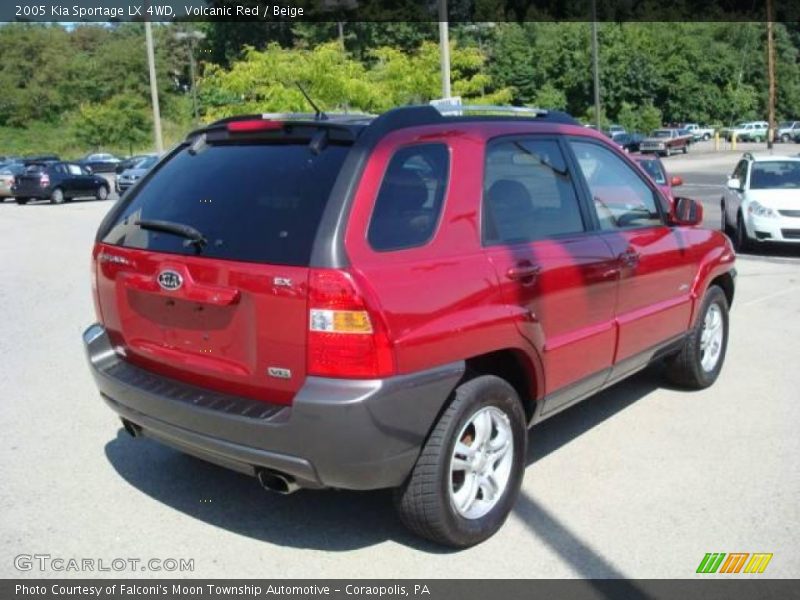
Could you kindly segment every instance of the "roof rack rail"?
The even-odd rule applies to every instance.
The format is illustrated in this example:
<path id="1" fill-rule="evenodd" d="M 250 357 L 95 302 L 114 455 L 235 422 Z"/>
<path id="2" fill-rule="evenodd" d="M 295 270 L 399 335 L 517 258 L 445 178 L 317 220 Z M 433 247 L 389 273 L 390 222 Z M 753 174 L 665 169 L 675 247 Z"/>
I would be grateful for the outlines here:
<path id="1" fill-rule="evenodd" d="M 279 119 L 292 120 L 321 121 L 314 113 L 290 112 L 285 112 L 281 113 L 263 113 L 238 115 L 224 118 L 215 121 L 203 127 L 211 127 L 218 126 L 237 121 L 262 119 L 267 120 L 275 120 Z M 327 114 L 329 120 L 358 120 L 373 119 L 375 115 L 354 112 L 348 113 L 332 112 Z"/>
<path id="2" fill-rule="evenodd" d="M 452 115 L 457 116 L 466 116 L 466 113 L 479 114 L 494 114 L 508 116 L 539 117 L 548 115 L 550 111 L 538 108 L 494 105 L 463 105 L 455 103 L 450 104 L 444 102 L 442 103 L 431 104 L 444 116 Z"/>

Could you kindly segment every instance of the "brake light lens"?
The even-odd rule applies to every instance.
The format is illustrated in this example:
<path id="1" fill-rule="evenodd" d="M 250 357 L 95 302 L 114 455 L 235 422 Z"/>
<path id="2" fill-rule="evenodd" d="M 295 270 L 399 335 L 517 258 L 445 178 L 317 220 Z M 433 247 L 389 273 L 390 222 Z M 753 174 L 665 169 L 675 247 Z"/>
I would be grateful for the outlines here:
<path id="1" fill-rule="evenodd" d="M 40 178 L 40 183 L 41 187 L 45 187 L 49 186 L 51 182 L 50 179 L 49 175 L 46 173 L 42 173 L 41 177 Z"/>
<path id="2" fill-rule="evenodd" d="M 329 269 L 311 270 L 309 279 L 308 374 L 313 375 L 346 378 L 377 378 L 392 375 L 395 369 L 393 350 L 384 325 L 379 316 L 369 310 L 368 303 L 356 284 L 351 274 L 345 271 Z"/>
<path id="3" fill-rule="evenodd" d="M 283 127 L 283 123 L 279 121 L 265 120 L 246 120 L 242 121 L 234 121 L 227 124 L 227 130 L 231 133 L 241 133 L 261 131 L 279 130 Z"/>

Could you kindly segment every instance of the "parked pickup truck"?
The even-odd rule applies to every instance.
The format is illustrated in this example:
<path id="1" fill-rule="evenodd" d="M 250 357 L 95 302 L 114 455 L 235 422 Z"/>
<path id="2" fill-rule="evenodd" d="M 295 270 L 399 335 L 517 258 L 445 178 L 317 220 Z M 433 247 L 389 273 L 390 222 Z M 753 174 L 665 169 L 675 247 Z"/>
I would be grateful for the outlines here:
<path id="1" fill-rule="evenodd" d="M 640 153 L 653 153 L 661 155 L 668 156 L 679 151 L 687 154 L 690 141 L 693 136 L 683 134 L 677 129 L 658 129 L 651 133 L 651 135 L 643 140 L 640 145 Z"/>
<path id="2" fill-rule="evenodd" d="M 767 139 L 768 129 L 768 122 L 760 121 L 762 122 L 741 122 L 732 127 L 721 130 L 721 136 L 728 141 L 731 141 L 735 135 L 738 141 L 745 141 L 760 142 Z"/>
<path id="3" fill-rule="evenodd" d="M 529 458 L 527 429 L 658 360 L 673 383 L 692 390 L 712 386 L 723 366 L 728 338 L 728 310 L 734 296 L 734 250 L 723 232 L 702 228 L 702 204 L 683 197 L 669 203 L 656 183 L 609 138 L 558 112 L 512 107 L 475 107 L 479 117 L 421 105 L 396 109 L 374 118 L 358 115 L 241 116 L 212 123 L 190 134 L 120 199 L 100 225 L 91 259 L 96 321 L 83 335 L 90 368 L 105 403 L 121 417 L 124 430 L 254 477 L 268 490 L 286 494 L 302 488 L 364 490 L 392 488 L 400 520 L 418 535 L 457 548 L 479 543 L 499 529 L 514 506 Z M 146 449 L 143 456 L 125 455 L 141 469 L 167 469 L 180 476 L 185 463 L 152 459 Z M 580 465 L 561 482 L 545 481 L 543 486 L 578 486 Z M 626 440 L 623 455 L 642 457 L 651 449 Z M 226 497 L 226 511 L 245 512 L 235 495 Z M 258 532 L 269 515 L 264 511 L 248 521 Z"/>
<path id="4" fill-rule="evenodd" d="M 686 123 L 683 128 L 689 131 L 692 135 L 694 140 L 702 140 L 706 141 L 712 138 L 715 133 L 715 129 L 710 127 L 703 127 L 696 123 Z"/>

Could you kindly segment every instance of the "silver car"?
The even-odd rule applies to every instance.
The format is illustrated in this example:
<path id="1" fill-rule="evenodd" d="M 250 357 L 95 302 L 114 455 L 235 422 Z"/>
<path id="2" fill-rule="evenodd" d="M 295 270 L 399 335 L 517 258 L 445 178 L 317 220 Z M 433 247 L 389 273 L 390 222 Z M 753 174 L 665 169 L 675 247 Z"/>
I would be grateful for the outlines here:
<path id="1" fill-rule="evenodd" d="M 148 155 L 133 166 L 119 174 L 116 179 L 116 192 L 121 195 L 136 183 L 140 179 L 159 161 L 159 155 Z"/>

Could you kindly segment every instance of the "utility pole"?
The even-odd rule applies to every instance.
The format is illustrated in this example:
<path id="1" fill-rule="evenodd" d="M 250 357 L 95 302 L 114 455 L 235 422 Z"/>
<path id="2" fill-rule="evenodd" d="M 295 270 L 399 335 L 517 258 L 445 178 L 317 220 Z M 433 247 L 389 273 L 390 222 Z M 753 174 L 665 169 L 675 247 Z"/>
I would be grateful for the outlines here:
<path id="1" fill-rule="evenodd" d="M 449 45 L 449 36 L 447 8 L 447 0 L 439 0 L 439 25 L 440 59 L 442 90 L 442 98 L 451 98 L 450 66 Z"/>
<path id="2" fill-rule="evenodd" d="M 596 0 L 592 0 L 591 5 L 592 18 L 591 25 L 591 39 L 592 53 L 593 75 L 594 100 L 595 122 L 595 126 L 599 132 L 601 129 L 601 116 L 600 93 L 599 66 L 599 53 L 597 31 L 597 23 Z"/>
<path id="3" fill-rule="evenodd" d="M 163 152 L 163 143 L 158 94 L 153 41 L 151 24 L 149 20 L 145 20 L 145 30 L 149 71 L 151 98 L 153 114 L 154 132 L 156 150 L 159 154 Z"/>
<path id="4" fill-rule="evenodd" d="M 775 133 L 775 96 L 776 92 L 775 71 L 774 38 L 773 5 L 771 0 L 766 0 L 767 16 L 767 52 L 768 74 L 768 115 L 769 127 L 767 137 L 767 147 L 772 150 Z"/>
<path id="5" fill-rule="evenodd" d="M 192 93 L 193 111 L 195 123 L 199 122 L 199 113 L 196 88 L 196 74 L 195 51 L 195 41 L 201 41 L 205 39 L 206 35 L 199 31 L 190 31 L 186 32 L 179 32 L 174 35 L 177 40 L 188 40 L 189 46 L 190 73 Z"/>

